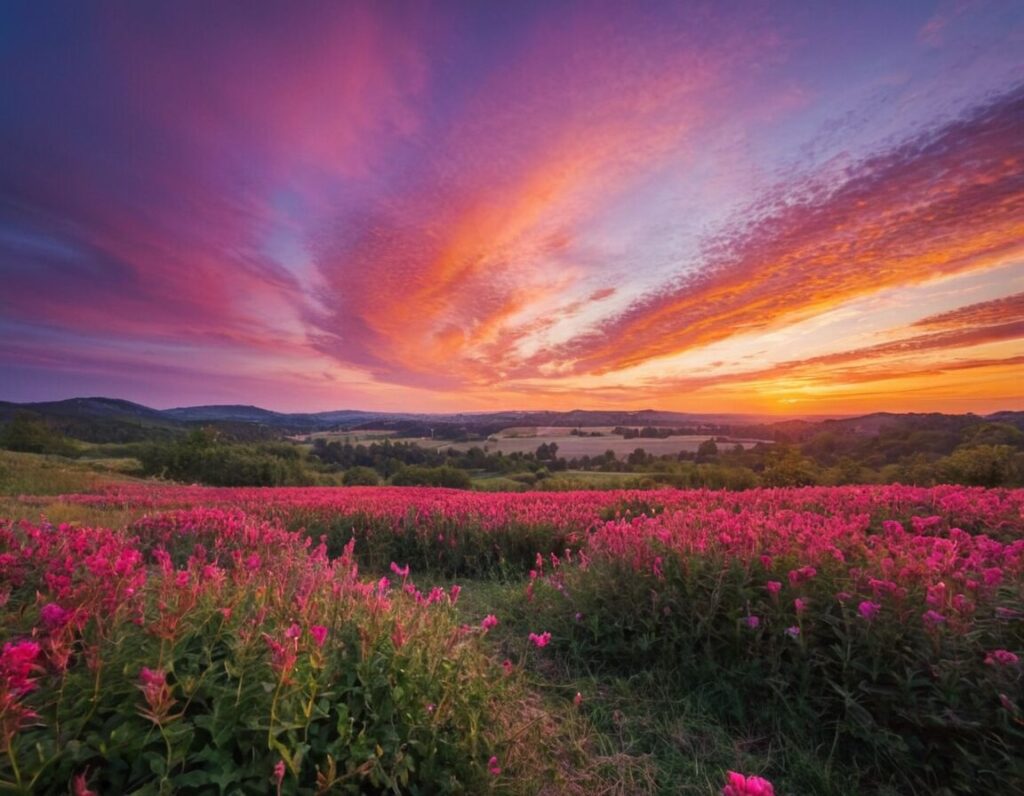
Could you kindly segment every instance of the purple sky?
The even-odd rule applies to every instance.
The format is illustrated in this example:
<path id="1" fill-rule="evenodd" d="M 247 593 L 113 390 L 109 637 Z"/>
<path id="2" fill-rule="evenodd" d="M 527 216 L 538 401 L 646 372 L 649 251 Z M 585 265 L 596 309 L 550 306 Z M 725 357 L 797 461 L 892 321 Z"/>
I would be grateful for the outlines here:
<path id="1" fill-rule="evenodd" d="M 101 394 L 162 406 L 241 401 L 286 410 L 622 407 L 781 413 L 892 410 L 986 411 L 1024 407 L 1024 8 L 1021 2 L 907 2 L 893 3 L 684 2 L 392 3 L 3 3 L 0 14 L 0 399 L 26 401 Z"/>

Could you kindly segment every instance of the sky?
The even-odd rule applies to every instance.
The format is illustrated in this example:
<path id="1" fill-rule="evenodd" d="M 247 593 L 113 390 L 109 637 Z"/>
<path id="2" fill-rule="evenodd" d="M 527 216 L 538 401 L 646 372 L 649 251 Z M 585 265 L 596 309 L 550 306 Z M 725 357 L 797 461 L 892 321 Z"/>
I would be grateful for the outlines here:
<path id="1" fill-rule="evenodd" d="M 99 394 L 161 407 L 242 402 L 290 412 L 348 408 L 414 411 L 609 408 L 794 415 L 904 411 L 985 412 L 1024 408 L 1024 5 L 1020 2 L 600 2 L 65 2 L 10 0 L 0 10 L 0 399 L 29 402 Z"/>

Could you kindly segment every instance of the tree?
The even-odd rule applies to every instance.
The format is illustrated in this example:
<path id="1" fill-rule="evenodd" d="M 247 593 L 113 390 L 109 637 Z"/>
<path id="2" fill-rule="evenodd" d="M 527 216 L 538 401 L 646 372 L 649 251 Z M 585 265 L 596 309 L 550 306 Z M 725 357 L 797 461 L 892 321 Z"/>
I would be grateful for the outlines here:
<path id="1" fill-rule="evenodd" d="M 377 472 L 373 468 L 362 466 L 356 466 L 348 469 L 343 473 L 342 483 L 346 486 L 375 486 L 379 484 L 379 477 Z"/>
<path id="2" fill-rule="evenodd" d="M 0 447 L 20 452 L 70 455 L 76 452 L 74 446 L 65 438 L 54 430 L 43 420 L 27 412 L 18 412 L 8 424 L 0 432 Z"/>
<path id="3" fill-rule="evenodd" d="M 980 445 L 959 448 L 942 462 L 942 470 L 947 479 L 953 482 L 976 486 L 993 487 L 1011 485 L 1020 479 L 1020 457 L 1013 448 L 1007 445 Z"/>

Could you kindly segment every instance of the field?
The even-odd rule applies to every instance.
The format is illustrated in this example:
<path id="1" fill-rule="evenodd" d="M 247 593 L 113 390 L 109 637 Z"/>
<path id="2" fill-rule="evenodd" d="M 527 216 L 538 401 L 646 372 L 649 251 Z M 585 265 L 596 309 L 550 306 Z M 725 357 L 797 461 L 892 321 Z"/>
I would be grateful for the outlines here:
<path id="1" fill-rule="evenodd" d="M 1024 490 L 890 486 L 751 490 L 743 493 L 675 490 L 496 494 L 439 489 L 355 488 L 220 489 L 112 481 L 99 475 L 75 494 L 8 497 L 0 527 L 0 623 L 4 644 L 0 662 L 0 787 L 11 792 L 184 793 L 288 793 L 690 793 L 777 794 L 1011 793 L 1024 786 L 1024 698 L 1020 657 L 1024 648 Z"/>
<path id="2" fill-rule="evenodd" d="M 695 453 L 702 443 L 711 438 L 707 435 L 683 435 L 664 438 L 635 438 L 627 439 L 613 433 L 610 427 L 582 428 L 584 432 L 599 432 L 603 436 L 593 437 L 573 435 L 570 428 L 548 427 L 524 427 L 505 430 L 482 441 L 437 444 L 426 440 L 417 443 L 440 449 L 450 447 L 456 450 L 464 451 L 474 447 L 483 447 L 491 453 L 501 452 L 505 454 L 533 452 L 542 444 L 558 444 L 558 456 L 569 459 L 586 456 L 599 457 L 609 450 L 613 450 L 618 458 L 624 458 L 638 448 L 656 456 L 676 454 L 682 452 Z M 755 444 L 755 440 L 737 440 L 719 444 L 730 448 L 735 445 L 748 446 Z"/>

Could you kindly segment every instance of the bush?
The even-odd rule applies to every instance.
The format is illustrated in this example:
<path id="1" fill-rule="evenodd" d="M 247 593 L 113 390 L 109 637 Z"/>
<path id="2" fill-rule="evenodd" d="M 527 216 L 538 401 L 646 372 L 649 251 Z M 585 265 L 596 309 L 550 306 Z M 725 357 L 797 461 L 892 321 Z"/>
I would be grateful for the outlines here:
<path id="1" fill-rule="evenodd" d="M 516 713 L 514 685 L 482 651 L 479 632 L 462 630 L 452 607 L 458 591 L 419 592 L 401 569 L 394 581 L 360 582 L 350 547 L 333 563 L 299 536 L 233 512 L 197 510 L 143 520 L 128 534 L 101 529 L 0 525 L 10 597 L 0 614 L 9 641 L 0 657 L 0 726 L 7 755 L 0 758 L 0 780 L 17 791 L 67 792 L 73 779 L 103 793 L 152 792 L 206 792 L 211 783 L 232 792 L 272 792 L 279 781 L 288 792 L 368 792 L 474 793 L 490 791 L 496 782 L 487 765 L 492 754 L 504 760 L 511 744 L 507 730 Z"/>
<path id="2" fill-rule="evenodd" d="M 355 466 L 347 469 L 344 473 L 342 481 L 345 486 L 377 486 L 380 480 L 379 476 L 375 470 L 369 467 L 361 466 Z"/>
<path id="3" fill-rule="evenodd" d="M 465 471 L 448 466 L 432 467 L 411 466 L 402 468 L 391 477 L 391 484 L 397 486 L 424 486 L 443 487 L 459 489 L 471 489 L 471 481 L 469 475 Z"/>

